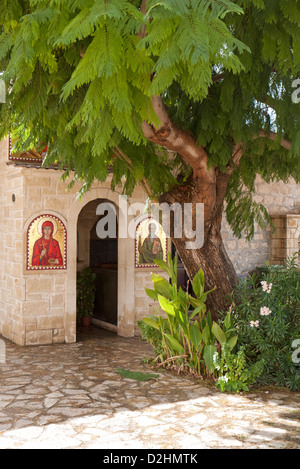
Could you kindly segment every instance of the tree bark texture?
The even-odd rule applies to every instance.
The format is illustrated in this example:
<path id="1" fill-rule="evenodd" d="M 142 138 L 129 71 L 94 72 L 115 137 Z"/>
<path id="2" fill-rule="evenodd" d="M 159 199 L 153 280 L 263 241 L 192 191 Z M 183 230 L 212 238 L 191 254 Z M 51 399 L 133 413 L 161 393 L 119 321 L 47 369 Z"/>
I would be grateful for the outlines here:
<path id="1" fill-rule="evenodd" d="M 164 194 L 160 197 L 160 202 L 165 202 L 171 205 L 175 203 L 180 204 L 184 214 L 184 204 L 188 203 L 193 204 L 193 221 L 197 203 L 204 203 L 204 243 L 202 247 L 197 249 L 186 249 L 186 242 L 192 240 L 186 238 L 184 233 L 180 239 L 171 235 L 172 240 L 181 259 L 191 281 L 201 267 L 204 273 L 206 290 L 216 289 L 208 296 L 206 304 L 215 320 L 218 316 L 218 312 L 227 308 L 229 304 L 229 296 L 237 281 L 237 275 L 224 246 L 221 235 L 221 225 L 223 210 L 223 204 L 229 179 L 232 171 L 230 167 L 226 173 L 221 173 L 218 168 L 208 167 L 208 156 L 204 149 L 197 146 L 195 137 L 188 132 L 177 127 L 170 119 L 161 98 L 156 96 L 152 100 L 153 107 L 161 123 L 158 129 L 145 122 L 143 127 L 145 136 L 151 141 L 179 154 L 183 161 L 192 167 L 192 176 L 185 184 L 176 186 L 172 191 Z M 237 144 L 234 149 L 233 160 L 238 164 L 242 154 L 242 149 Z"/>
<path id="2" fill-rule="evenodd" d="M 229 179 L 228 175 L 220 174 L 216 177 L 215 189 L 216 195 L 211 212 L 206 202 L 206 191 L 202 181 L 194 178 L 185 185 L 176 188 L 171 192 L 166 193 L 161 196 L 160 202 L 166 202 L 170 205 L 177 203 L 181 204 L 183 213 L 185 203 L 192 203 L 194 208 L 197 203 L 204 203 L 204 243 L 202 247 L 198 249 L 186 249 L 186 242 L 191 241 L 185 235 L 180 238 L 174 237 L 174 231 L 171 238 L 181 259 L 190 280 L 191 281 L 200 268 L 203 270 L 205 278 L 205 291 L 215 289 L 213 292 L 208 295 L 206 304 L 207 308 L 211 313 L 214 320 L 218 319 L 218 313 L 227 309 L 230 303 L 229 296 L 233 289 L 237 281 L 237 276 L 235 270 L 223 244 L 221 233 L 221 226 L 223 207 L 224 195 L 227 185 Z"/>

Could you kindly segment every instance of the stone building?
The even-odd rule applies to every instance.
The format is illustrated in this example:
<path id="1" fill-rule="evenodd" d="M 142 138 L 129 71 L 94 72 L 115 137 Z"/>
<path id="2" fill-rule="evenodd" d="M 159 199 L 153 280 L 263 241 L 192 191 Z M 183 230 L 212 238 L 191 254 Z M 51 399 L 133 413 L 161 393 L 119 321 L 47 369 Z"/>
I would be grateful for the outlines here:
<path id="1" fill-rule="evenodd" d="M 128 213 L 118 190 L 114 192 L 110 189 L 110 178 L 103 184 L 95 182 L 89 192 L 79 201 L 76 196 L 80 186 L 75 184 L 69 191 L 61 178 L 61 172 L 54 168 L 41 168 L 41 156 L 32 152 L 20 155 L 10 153 L 10 139 L 0 142 L 0 300 L 0 334 L 17 344 L 26 345 L 61 343 L 70 343 L 76 341 L 76 273 L 89 266 L 97 273 L 98 285 L 97 290 L 99 309 L 95 313 L 93 320 L 99 326 L 113 330 L 122 336 L 138 335 L 137 320 L 151 312 L 153 306 L 144 289 L 152 287 L 150 274 L 156 267 L 146 265 L 138 260 L 138 236 L 126 236 L 121 233 L 122 227 L 118 225 L 120 218 L 139 227 L 135 222 L 134 214 Z M 274 217 L 274 223 L 279 229 L 274 237 L 270 230 L 262 232 L 258 229 L 251 243 L 234 237 L 225 219 L 223 223 L 223 236 L 226 248 L 238 273 L 243 274 L 266 262 L 281 263 L 285 256 L 298 249 L 298 241 L 300 237 L 300 188 L 292 180 L 287 184 L 279 183 L 267 185 L 258 177 L 256 183 L 256 200 L 263 203 Z M 117 218 L 117 239 L 100 239 L 97 235 L 97 226 L 103 214 L 98 211 L 99 204 L 105 203 L 115 208 Z M 136 188 L 128 203 L 146 204 L 146 197 L 141 188 Z M 171 241 L 162 239 L 164 257 L 171 248 Z M 47 249 L 54 251 L 48 263 L 44 262 Z M 43 235 L 50 226 L 50 239 Z"/>

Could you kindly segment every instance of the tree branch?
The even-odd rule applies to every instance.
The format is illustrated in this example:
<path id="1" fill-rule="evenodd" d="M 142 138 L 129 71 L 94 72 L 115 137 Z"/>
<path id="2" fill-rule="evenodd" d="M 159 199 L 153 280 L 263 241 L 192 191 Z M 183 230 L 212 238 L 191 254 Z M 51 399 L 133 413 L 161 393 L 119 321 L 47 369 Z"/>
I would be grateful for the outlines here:
<path id="1" fill-rule="evenodd" d="M 228 174 L 232 174 L 235 168 L 239 166 L 240 161 L 243 155 L 245 150 L 245 146 L 242 144 L 235 144 L 233 149 L 232 156 L 232 160 L 234 164 L 234 166 L 230 166 L 230 165 L 227 166 L 227 170 Z M 274 141 L 278 138 L 276 133 L 271 131 L 269 132 L 260 129 L 259 134 L 253 137 L 254 139 L 261 138 L 268 138 Z M 284 149 L 290 150 L 291 146 L 291 142 L 285 139 L 281 139 L 280 144 Z"/>
<path id="2" fill-rule="evenodd" d="M 154 143 L 164 147 L 179 154 L 185 162 L 191 166 L 194 178 L 200 178 L 208 182 L 215 182 L 215 172 L 213 168 L 209 169 L 207 168 L 208 158 L 207 154 L 203 148 L 197 145 L 196 139 L 191 133 L 176 126 L 171 120 L 161 97 L 159 96 L 153 96 L 152 101 L 152 105 L 156 115 L 160 122 L 158 129 L 144 121 L 142 126 L 145 137 Z"/>
<path id="3" fill-rule="evenodd" d="M 276 141 L 277 137 L 277 135 L 276 133 L 272 131 L 268 132 L 269 131 L 260 130 L 258 135 L 253 138 L 257 138 L 261 137 L 265 138 L 268 138 L 272 140 L 272 141 Z M 286 139 L 281 139 L 280 144 L 282 147 L 288 150 L 290 150 L 292 145 L 290 141 Z"/>
<path id="4" fill-rule="evenodd" d="M 138 33 L 137 34 L 141 39 L 145 37 L 147 34 L 146 27 L 141 26 L 141 27 Z M 143 13 L 145 15 L 147 11 L 147 5 L 146 7 L 147 1 L 148 0 L 142 0 L 142 1 L 140 9 L 141 13 Z"/>
<path id="5" fill-rule="evenodd" d="M 147 5 L 147 0 L 142 0 L 140 10 L 143 14 L 146 14 L 147 10 L 146 3 Z"/>
<path id="6" fill-rule="evenodd" d="M 231 175 L 233 173 L 234 169 L 238 167 L 241 159 L 244 153 L 245 149 L 246 148 L 242 145 L 244 144 L 235 144 L 233 149 L 232 156 L 232 160 L 234 164 L 234 166 L 233 166 L 229 164 L 227 166 L 227 174 Z"/>
<path id="7" fill-rule="evenodd" d="M 216 75 L 212 77 L 212 82 L 214 83 L 219 81 L 225 78 L 226 74 L 225 72 L 223 73 L 221 73 Z"/>

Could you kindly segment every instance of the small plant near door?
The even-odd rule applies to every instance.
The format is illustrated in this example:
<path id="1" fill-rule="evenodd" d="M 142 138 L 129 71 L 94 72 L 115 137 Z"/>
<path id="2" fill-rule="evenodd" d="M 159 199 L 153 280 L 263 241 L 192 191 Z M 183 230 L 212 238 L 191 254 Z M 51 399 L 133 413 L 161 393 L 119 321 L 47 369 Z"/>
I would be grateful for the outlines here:
<path id="1" fill-rule="evenodd" d="M 77 321 L 83 325 L 89 325 L 93 314 L 94 305 L 95 297 L 95 284 L 96 274 L 92 272 L 91 268 L 89 267 L 81 271 L 82 272 L 77 272 Z"/>

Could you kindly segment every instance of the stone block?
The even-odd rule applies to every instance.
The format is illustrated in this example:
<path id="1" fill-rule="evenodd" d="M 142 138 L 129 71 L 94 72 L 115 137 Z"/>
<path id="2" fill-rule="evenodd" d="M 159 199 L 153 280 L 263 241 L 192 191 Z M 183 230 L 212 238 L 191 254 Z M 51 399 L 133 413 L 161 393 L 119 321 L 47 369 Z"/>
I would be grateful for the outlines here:
<path id="1" fill-rule="evenodd" d="M 289 219 L 288 217 L 287 222 L 288 227 L 297 227 L 298 224 L 296 219 L 290 218 Z"/>
<path id="2" fill-rule="evenodd" d="M 228 240 L 225 242 L 225 246 L 227 250 L 236 250 L 237 242 L 234 240 Z"/>
<path id="3" fill-rule="evenodd" d="M 47 315 L 49 312 L 49 301 L 43 301 L 33 302 L 26 301 L 23 305 L 23 312 L 24 316 L 29 315 L 37 315 L 35 316 L 43 315 Z"/>
<path id="4" fill-rule="evenodd" d="M 26 292 L 29 293 L 37 293 L 48 292 L 53 291 L 53 282 L 52 278 L 39 277 L 35 277 L 33 276 L 29 278 L 28 278 L 26 282 Z"/>
<path id="5" fill-rule="evenodd" d="M 50 295 L 50 306 L 64 306 L 65 295 L 62 293 L 54 293 Z"/>
<path id="6" fill-rule="evenodd" d="M 25 178 L 27 186 L 28 187 L 37 186 L 40 188 L 44 187 L 48 187 L 50 184 L 51 179 L 49 177 L 41 176 L 41 174 L 37 174 L 36 176 L 28 176 Z"/>
<path id="7" fill-rule="evenodd" d="M 145 308 L 145 298 L 143 297 L 139 298 L 136 298 L 135 304 L 136 308 Z"/>
<path id="8" fill-rule="evenodd" d="M 65 341 L 65 330 L 63 329 L 53 329 L 53 343 L 64 343 Z"/>
<path id="9" fill-rule="evenodd" d="M 35 323 L 30 323 L 25 325 L 25 332 L 35 331 L 36 329 L 36 323 L 34 322 Z"/>
<path id="10" fill-rule="evenodd" d="M 25 345 L 34 345 L 51 344 L 52 342 L 52 337 L 53 333 L 51 328 L 51 330 L 42 330 L 30 331 L 26 333 L 25 340 Z"/>
<path id="11" fill-rule="evenodd" d="M 144 278 L 140 276 L 136 276 L 135 283 L 136 288 L 143 288 L 144 286 Z"/>
<path id="12" fill-rule="evenodd" d="M 43 316 L 41 317 L 36 317 L 37 329 L 57 329 L 64 328 L 64 318 L 61 316 Z"/>

